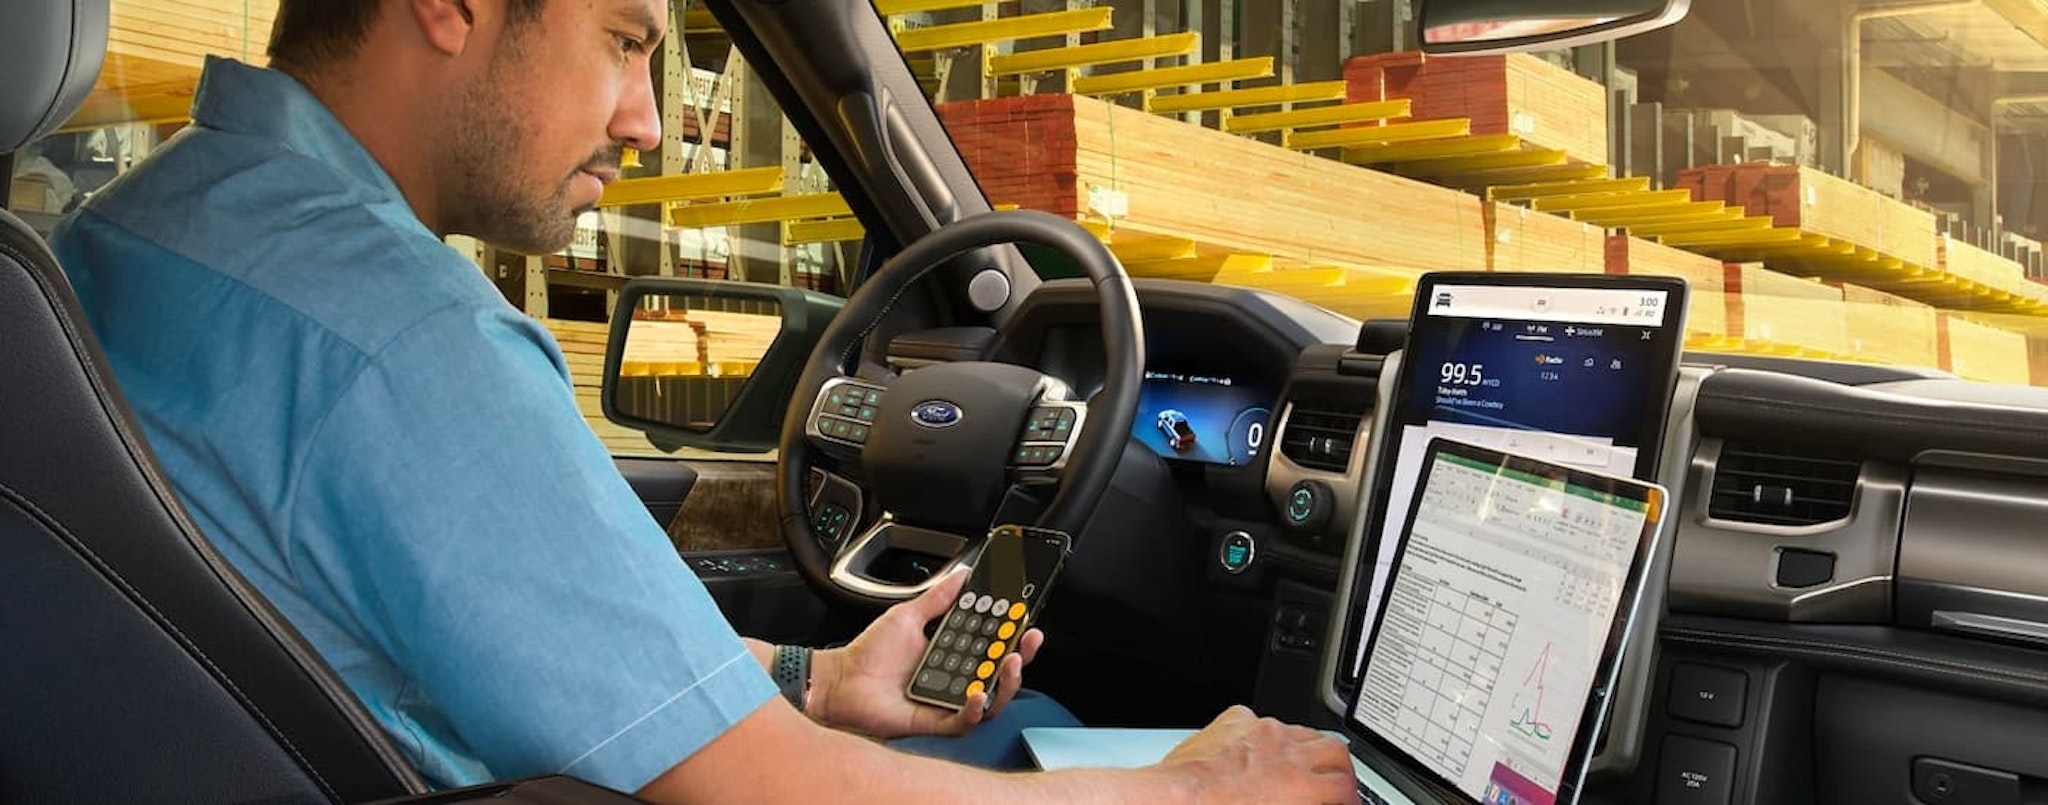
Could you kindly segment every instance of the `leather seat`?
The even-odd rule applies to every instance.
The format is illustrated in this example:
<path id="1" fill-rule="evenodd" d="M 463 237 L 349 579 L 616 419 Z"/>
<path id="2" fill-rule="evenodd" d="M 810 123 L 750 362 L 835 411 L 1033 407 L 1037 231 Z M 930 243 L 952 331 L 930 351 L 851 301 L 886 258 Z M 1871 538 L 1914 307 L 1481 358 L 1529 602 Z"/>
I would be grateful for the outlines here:
<path id="1" fill-rule="evenodd" d="M 14 215 L 0 210 L 0 557 L 0 797 L 4 802 L 357 802 L 421 793 L 427 787 L 334 673 L 197 532 L 155 464 L 58 266 L 44 243 Z M 0 150 L 0 156 L 18 150 L 66 120 L 92 87 L 103 60 L 108 30 L 108 0 L 0 0 Z"/>

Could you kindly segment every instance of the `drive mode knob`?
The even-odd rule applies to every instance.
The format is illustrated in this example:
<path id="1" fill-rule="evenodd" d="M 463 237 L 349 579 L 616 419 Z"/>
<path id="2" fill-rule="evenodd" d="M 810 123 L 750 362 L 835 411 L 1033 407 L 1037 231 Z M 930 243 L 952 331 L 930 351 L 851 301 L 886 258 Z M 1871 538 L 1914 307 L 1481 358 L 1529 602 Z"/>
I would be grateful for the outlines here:
<path id="1" fill-rule="evenodd" d="M 1333 502 L 1333 493 L 1327 485 L 1318 481 L 1299 481 L 1290 488 L 1283 505 L 1283 516 L 1287 526 L 1305 532 L 1320 532 L 1330 519 Z"/>

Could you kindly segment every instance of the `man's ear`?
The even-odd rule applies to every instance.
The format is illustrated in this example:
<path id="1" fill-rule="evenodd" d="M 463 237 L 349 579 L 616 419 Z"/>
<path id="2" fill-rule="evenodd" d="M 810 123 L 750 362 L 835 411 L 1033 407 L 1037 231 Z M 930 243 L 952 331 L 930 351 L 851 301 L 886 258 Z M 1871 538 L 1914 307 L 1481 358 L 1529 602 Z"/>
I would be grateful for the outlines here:
<path id="1" fill-rule="evenodd" d="M 412 22 L 417 25 L 423 39 L 434 49 L 450 57 L 459 56 L 467 49 L 476 30 L 475 0 L 403 0 Z"/>

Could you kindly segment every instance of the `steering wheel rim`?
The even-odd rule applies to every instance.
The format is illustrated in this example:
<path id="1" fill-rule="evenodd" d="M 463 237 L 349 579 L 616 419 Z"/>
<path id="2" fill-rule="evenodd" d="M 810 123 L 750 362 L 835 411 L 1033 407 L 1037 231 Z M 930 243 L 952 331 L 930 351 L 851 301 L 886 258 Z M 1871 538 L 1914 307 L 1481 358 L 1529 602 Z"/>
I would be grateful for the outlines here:
<path id="1" fill-rule="evenodd" d="M 844 378 L 861 345 L 899 298 L 932 270 L 967 251 L 1005 243 L 1031 243 L 1063 253 L 1082 269 L 1097 290 L 1105 353 L 1104 385 L 1088 408 L 1058 480 L 1058 489 L 1036 525 L 1078 535 L 1104 496 L 1135 420 L 1144 363 L 1144 337 L 1135 292 L 1126 272 L 1099 240 L 1070 220 L 1042 212 L 1021 210 L 983 213 L 953 222 L 914 242 L 883 264 L 851 297 L 822 334 L 802 372 L 781 432 L 777 470 L 777 503 L 782 531 L 800 576 L 829 603 L 862 607 L 884 606 L 914 595 L 972 552 L 982 535 L 962 535 L 969 544 L 923 585 L 897 585 L 884 596 L 853 590 L 832 578 L 833 555 L 816 539 L 806 486 L 819 448 L 812 441 L 812 405 L 835 378 Z"/>

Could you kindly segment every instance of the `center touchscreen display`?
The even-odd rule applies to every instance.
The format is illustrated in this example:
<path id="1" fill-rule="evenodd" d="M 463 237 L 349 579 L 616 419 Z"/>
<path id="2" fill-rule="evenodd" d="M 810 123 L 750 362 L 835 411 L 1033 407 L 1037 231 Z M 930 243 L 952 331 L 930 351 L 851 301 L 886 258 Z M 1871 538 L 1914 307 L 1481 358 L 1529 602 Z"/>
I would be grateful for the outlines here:
<path id="1" fill-rule="evenodd" d="M 1397 545 L 1402 513 L 1409 509 L 1431 436 L 1442 436 L 1514 454 L 1640 479 L 1652 478 L 1682 345 L 1685 286 L 1681 280 L 1644 277 L 1566 277 L 1438 274 L 1421 282 L 1389 423 L 1390 444 L 1380 445 L 1380 465 L 1366 529 L 1360 574 L 1366 594 L 1353 600 L 1364 623 L 1377 610 Z M 1358 678 L 1367 634 L 1348 644 L 1346 681 Z"/>

